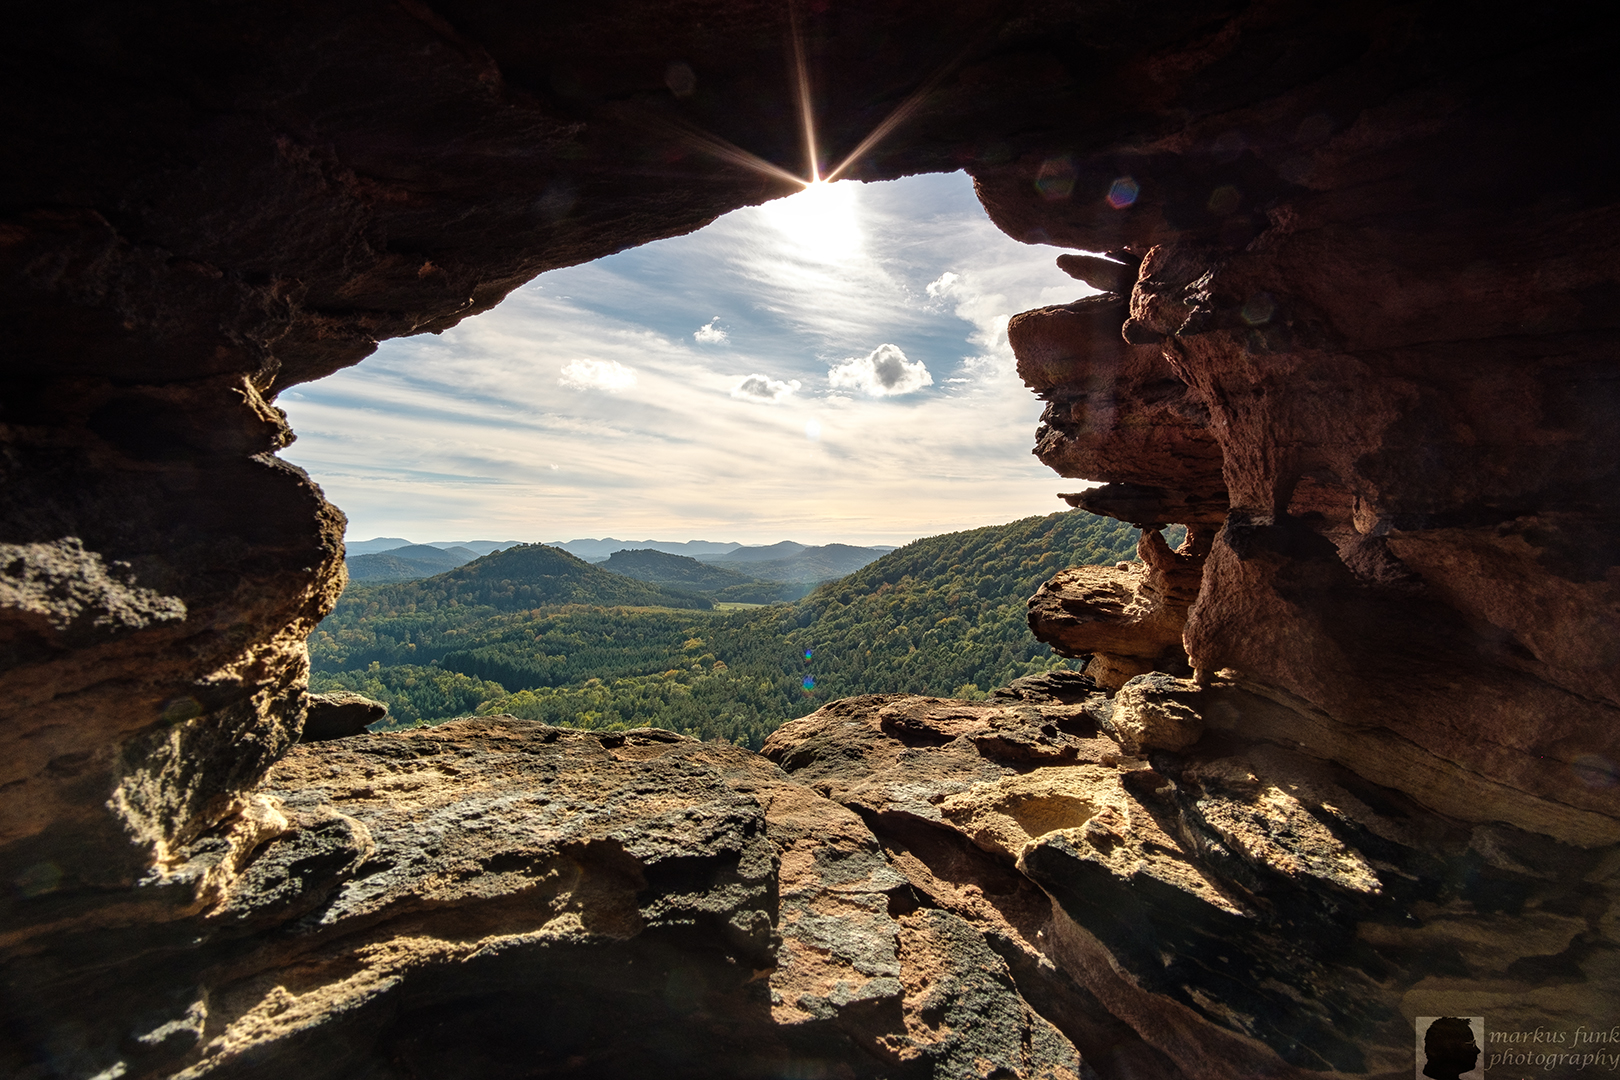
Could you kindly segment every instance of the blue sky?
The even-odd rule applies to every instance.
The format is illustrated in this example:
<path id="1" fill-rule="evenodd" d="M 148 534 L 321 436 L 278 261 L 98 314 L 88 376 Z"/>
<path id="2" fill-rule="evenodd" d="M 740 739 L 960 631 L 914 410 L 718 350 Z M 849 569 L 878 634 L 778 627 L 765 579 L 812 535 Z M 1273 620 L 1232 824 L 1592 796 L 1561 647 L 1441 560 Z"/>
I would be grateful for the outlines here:
<path id="1" fill-rule="evenodd" d="M 1056 248 L 1015 243 L 990 224 L 963 173 L 868 184 L 844 181 L 727 215 L 697 232 L 540 276 L 492 310 L 443 333 L 389 341 L 360 365 L 281 395 L 299 439 L 281 456 L 305 468 L 348 515 L 350 540 L 389 534 L 419 541 L 480 538 L 542 541 L 613 535 L 625 539 L 890 543 L 1064 509 L 1054 494 L 1077 487 L 1040 466 L 1029 453 L 1041 405 L 1018 381 L 1004 333 L 1008 316 L 1031 307 L 1072 301 L 1092 291 L 1055 268 Z"/>

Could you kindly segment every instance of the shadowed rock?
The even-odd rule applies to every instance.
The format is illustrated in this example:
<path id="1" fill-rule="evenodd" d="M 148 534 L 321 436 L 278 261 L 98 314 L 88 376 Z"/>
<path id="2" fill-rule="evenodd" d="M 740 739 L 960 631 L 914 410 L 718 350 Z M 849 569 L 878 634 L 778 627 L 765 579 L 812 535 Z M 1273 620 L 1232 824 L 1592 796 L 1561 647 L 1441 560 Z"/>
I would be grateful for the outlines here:
<path id="1" fill-rule="evenodd" d="M 310 743 L 362 734 L 368 726 L 385 718 L 388 712 L 387 706 L 355 693 L 343 691 L 313 694 L 308 697 L 305 722 L 300 742 Z"/>

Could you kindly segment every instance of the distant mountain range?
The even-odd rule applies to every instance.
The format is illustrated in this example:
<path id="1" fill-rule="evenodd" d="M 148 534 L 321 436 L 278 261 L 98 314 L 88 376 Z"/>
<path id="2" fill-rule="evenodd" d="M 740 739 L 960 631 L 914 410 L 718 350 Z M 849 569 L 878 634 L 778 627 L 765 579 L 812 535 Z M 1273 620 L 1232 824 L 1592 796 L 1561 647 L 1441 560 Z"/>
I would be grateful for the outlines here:
<path id="1" fill-rule="evenodd" d="M 625 541 L 609 537 L 601 539 L 581 539 L 548 542 L 548 546 L 559 548 L 590 562 L 597 563 L 604 561 L 616 552 L 624 550 L 649 550 L 702 559 L 723 555 L 741 548 L 741 544 L 733 542 L 692 541 L 682 542 L 649 540 Z"/>
<path id="2" fill-rule="evenodd" d="M 861 569 L 895 549 L 891 546 L 859 547 L 841 544 L 806 546 L 788 541 L 766 547 L 742 548 L 715 559 L 705 561 L 714 565 L 738 570 L 753 577 L 769 581 L 803 583 L 818 583 L 837 579 Z"/>
<path id="3" fill-rule="evenodd" d="M 346 560 L 351 580 L 362 581 L 401 581 L 432 576 L 472 561 L 483 553 L 461 545 L 442 548 L 432 545 L 410 544 L 376 553 L 352 555 Z"/>
<path id="4" fill-rule="evenodd" d="M 591 565 L 551 546 L 531 545 L 492 554 L 428 580 L 391 584 L 354 583 L 310 639 L 315 691 L 356 691 L 390 705 L 394 727 L 477 712 L 504 712 L 549 723 L 595 728 L 651 724 L 757 747 L 776 726 L 841 696 L 870 693 L 910 693 L 973 698 L 1017 678 L 1065 665 L 1027 630 L 1026 600 L 1039 584 L 1067 565 L 1114 565 L 1134 557 L 1140 533 L 1125 523 L 1073 511 L 915 541 L 789 605 L 737 611 L 699 611 L 738 588 L 803 588 L 779 583 L 736 584 L 733 574 L 747 574 L 778 560 L 707 562 L 646 549 L 616 552 L 606 565 Z"/>
<path id="5" fill-rule="evenodd" d="M 711 587 L 697 587 L 696 581 L 723 581 L 720 577 L 707 578 L 685 565 L 641 558 L 622 559 L 608 570 L 637 579 L 710 594 L 732 589 L 735 593 L 714 599 L 756 602 L 798 599 L 807 589 L 755 588 L 761 582 L 791 585 L 810 585 L 846 576 L 896 548 L 886 545 L 863 547 L 841 544 L 813 546 L 788 541 L 758 546 L 702 541 L 646 541 L 631 543 L 608 538 L 574 540 L 546 545 L 595 564 L 608 563 L 621 554 L 657 555 L 733 571 L 735 576 Z M 402 538 L 378 538 L 346 544 L 349 575 L 356 582 L 399 582 L 434 576 L 488 554 L 522 545 L 515 541 L 500 542 L 484 540 L 414 544 Z M 743 594 L 766 598 L 744 600 Z"/>
<path id="6" fill-rule="evenodd" d="M 767 581 L 729 567 L 650 549 L 617 551 L 599 566 L 611 572 L 685 591 L 701 593 L 718 602 L 765 603 L 798 600 L 814 586 L 811 582 L 783 582 Z M 759 564 L 746 564 L 750 570 Z"/>
<path id="7" fill-rule="evenodd" d="M 501 541 L 482 540 L 460 541 L 440 541 L 417 544 L 403 538 L 378 537 L 370 540 L 345 541 L 346 554 L 350 557 L 360 555 L 384 553 L 394 554 L 402 547 L 428 547 L 440 549 L 465 548 L 478 556 L 518 545 L 523 542 L 515 540 Z"/>
<path id="8" fill-rule="evenodd" d="M 367 596 L 386 608 L 428 612 L 455 607 L 480 606 L 502 611 L 515 611 L 560 604 L 711 609 L 711 600 L 694 592 L 677 590 L 607 571 L 553 547 L 539 544 L 519 545 L 476 558 L 440 573 L 416 579 L 389 582 L 374 580 L 356 582 L 370 587 Z M 394 557 L 386 552 L 349 559 L 352 575 L 355 562 Z"/>

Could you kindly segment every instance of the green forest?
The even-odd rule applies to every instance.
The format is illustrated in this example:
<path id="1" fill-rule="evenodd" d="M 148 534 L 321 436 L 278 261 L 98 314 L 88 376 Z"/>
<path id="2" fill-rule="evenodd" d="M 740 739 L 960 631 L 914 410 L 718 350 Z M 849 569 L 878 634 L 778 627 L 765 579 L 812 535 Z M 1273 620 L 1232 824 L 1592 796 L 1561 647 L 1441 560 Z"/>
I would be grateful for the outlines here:
<path id="1" fill-rule="evenodd" d="M 553 724 L 601 729 L 656 726 L 757 748 L 774 728 L 841 696 L 899 691 L 976 699 L 1017 677 L 1067 665 L 1027 631 L 1024 603 L 1039 585 L 1065 566 L 1114 563 L 1134 558 L 1138 530 L 1113 520 L 1072 511 L 914 541 L 846 577 L 821 585 L 799 601 L 739 610 L 709 610 L 709 600 L 607 573 L 555 549 L 532 545 L 496 553 L 434 578 L 389 585 L 350 584 L 334 612 L 311 635 L 312 690 L 355 690 L 390 705 L 389 727 L 405 727 L 471 714 L 508 713 Z"/>

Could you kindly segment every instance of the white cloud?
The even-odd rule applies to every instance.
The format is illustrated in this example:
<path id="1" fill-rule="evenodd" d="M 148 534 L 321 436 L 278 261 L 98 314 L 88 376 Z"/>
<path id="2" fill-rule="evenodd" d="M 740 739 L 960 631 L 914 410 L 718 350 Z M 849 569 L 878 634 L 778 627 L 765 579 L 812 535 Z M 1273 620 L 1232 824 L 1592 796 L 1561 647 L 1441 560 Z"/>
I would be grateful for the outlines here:
<path id="1" fill-rule="evenodd" d="M 569 362 L 562 368 L 559 383 L 577 390 L 597 389 L 614 392 L 636 386 L 637 378 L 635 371 L 613 360 L 580 359 Z"/>
<path id="2" fill-rule="evenodd" d="M 901 349 L 893 344 L 885 343 L 866 356 L 848 358 L 829 370 L 828 379 L 831 386 L 858 389 L 873 397 L 896 396 L 914 392 L 933 383 L 933 379 L 922 360 L 910 361 Z"/>
<path id="3" fill-rule="evenodd" d="M 801 383 L 797 380 L 781 381 L 754 372 L 730 387 L 730 396 L 742 400 L 773 403 L 784 401 L 800 389 Z"/>
<path id="4" fill-rule="evenodd" d="M 953 272 L 946 272 L 926 286 L 926 294 L 932 298 L 940 298 L 950 295 L 960 277 Z"/>
<path id="5" fill-rule="evenodd" d="M 727 342 L 729 337 L 728 332 L 718 326 L 719 316 L 715 316 L 711 321 L 694 332 L 693 336 L 696 341 L 702 344 L 723 344 Z"/>

